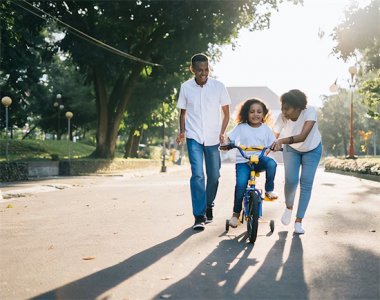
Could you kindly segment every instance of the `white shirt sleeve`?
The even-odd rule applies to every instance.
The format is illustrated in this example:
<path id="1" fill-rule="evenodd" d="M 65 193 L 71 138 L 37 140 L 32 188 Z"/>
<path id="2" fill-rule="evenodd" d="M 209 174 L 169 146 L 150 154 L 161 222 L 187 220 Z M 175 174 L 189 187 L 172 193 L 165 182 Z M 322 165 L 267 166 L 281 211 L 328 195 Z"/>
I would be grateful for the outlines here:
<path id="1" fill-rule="evenodd" d="M 275 141 L 275 137 L 273 132 L 269 126 L 265 126 L 267 127 L 267 134 L 266 145 L 264 146 L 271 146 L 274 141 Z"/>
<path id="2" fill-rule="evenodd" d="M 177 104 L 177 108 L 182 109 L 186 109 L 187 107 L 187 101 L 185 93 L 185 89 L 182 84 L 181 86 L 179 95 Z"/>
<path id="3" fill-rule="evenodd" d="M 282 129 L 283 129 L 285 124 L 282 114 L 280 114 L 277 119 L 273 127 L 273 131 L 278 134 L 281 133 Z"/>
<path id="4" fill-rule="evenodd" d="M 305 121 L 317 121 L 317 113 L 315 109 L 313 108 L 315 107 L 308 107 L 305 111 Z"/>
<path id="5" fill-rule="evenodd" d="M 227 90 L 225 86 L 223 85 L 225 84 L 222 84 L 220 98 L 220 105 L 222 106 L 229 105 L 231 104 L 231 100 Z"/>
<path id="6" fill-rule="evenodd" d="M 236 139 L 238 138 L 240 134 L 239 125 L 235 126 L 228 134 L 228 138 L 229 136 L 230 141 L 232 141 L 236 143 Z"/>

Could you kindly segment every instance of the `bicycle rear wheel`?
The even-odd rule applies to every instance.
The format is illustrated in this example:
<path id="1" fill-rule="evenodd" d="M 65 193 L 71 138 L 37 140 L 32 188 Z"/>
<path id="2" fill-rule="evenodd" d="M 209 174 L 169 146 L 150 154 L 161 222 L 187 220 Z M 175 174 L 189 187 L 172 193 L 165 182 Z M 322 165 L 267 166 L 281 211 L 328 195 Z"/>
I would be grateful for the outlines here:
<path id="1" fill-rule="evenodd" d="M 247 217 L 247 227 L 248 237 L 251 244 L 255 243 L 257 236 L 258 229 L 259 211 L 259 197 L 257 193 L 253 191 L 252 190 L 249 194 L 249 203 L 248 205 L 249 213 Z"/>

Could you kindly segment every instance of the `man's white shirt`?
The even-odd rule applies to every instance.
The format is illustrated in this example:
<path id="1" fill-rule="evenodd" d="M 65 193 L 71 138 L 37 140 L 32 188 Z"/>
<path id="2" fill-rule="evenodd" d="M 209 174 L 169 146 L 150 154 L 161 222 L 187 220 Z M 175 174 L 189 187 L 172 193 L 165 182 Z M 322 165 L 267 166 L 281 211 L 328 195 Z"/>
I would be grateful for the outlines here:
<path id="1" fill-rule="evenodd" d="M 203 87 L 197 84 L 194 78 L 182 83 L 180 91 L 177 106 L 177 108 L 186 110 L 185 128 L 186 132 L 186 137 L 196 140 L 199 143 L 208 146 L 219 144 L 219 136 L 221 128 L 221 107 L 232 103 L 226 88 L 223 83 L 215 79 L 209 77 Z"/>

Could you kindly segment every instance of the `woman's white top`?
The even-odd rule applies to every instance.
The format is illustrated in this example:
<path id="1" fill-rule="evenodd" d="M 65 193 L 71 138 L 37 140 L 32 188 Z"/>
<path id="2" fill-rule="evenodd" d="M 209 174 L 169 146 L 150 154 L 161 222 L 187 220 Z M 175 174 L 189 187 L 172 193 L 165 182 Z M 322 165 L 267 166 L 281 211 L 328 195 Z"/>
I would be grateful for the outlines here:
<path id="1" fill-rule="evenodd" d="M 304 125 L 305 121 L 315 121 L 314 125 L 308 136 L 306 138 L 304 142 L 294 143 L 289 146 L 298 151 L 303 152 L 311 151 L 317 147 L 321 141 L 321 135 L 318 128 L 317 119 L 317 113 L 314 107 L 307 107 L 306 109 L 302 110 L 297 120 L 293 122 L 291 119 L 287 119 L 281 114 L 279 115 L 273 128 L 274 132 L 280 134 L 279 138 L 283 138 L 293 136 L 300 134 Z"/>
<path id="2" fill-rule="evenodd" d="M 265 146 L 269 147 L 274 142 L 275 138 L 274 134 L 271 128 L 265 124 L 263 124 L 259 127 L 253 127 L 245 123 L 243 123 L 236 126 L 228 135 L 230 140 L 235 142 L 236 145 L 253 146 Z M 236 151 L 236 163 L 243 163 L 248 160 L 242 157 L 239 151 Z M 246 154 L 248 156 L 255 154 L 259 154 L 261 151 L 247 151 Z"/>

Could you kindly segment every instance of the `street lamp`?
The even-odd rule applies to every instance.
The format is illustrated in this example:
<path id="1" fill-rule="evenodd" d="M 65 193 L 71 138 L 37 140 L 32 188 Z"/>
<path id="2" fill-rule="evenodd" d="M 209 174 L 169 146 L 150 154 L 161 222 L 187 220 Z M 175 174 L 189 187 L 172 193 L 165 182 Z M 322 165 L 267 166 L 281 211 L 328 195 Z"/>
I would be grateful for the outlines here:
<path id="1" fill-rule="evenodd" d="M 56 96 L 56 100 L 53 105 L 56 109 L 57 108 L 57 140 L 60 140 L 60 110 L 63 110 L 64 106 L 61 102 L 62 96 L 61 94 L 57 94 Z"/>
<path id="2" fill-rule="evenodd" d="M 166 156 L 165 139 L 165 111 L 164 102 L 163 102 L 162 106 L 162 110 L 163 128 L 163 147 L 162 151 L 163 151 L 162 157 L 162 161 L 161 172 L 166 172 L 167 170 L 165 163 Z"/>
<path id="3" fill-rule="evenodd" d="M 69 111 L 67 111 L 65 115 L 68 121 L 68 138 L 67 136 L 68 144 L 68 150 L 69 162 L 71 159 L 71 152 L 70 135 L 70 123 L 72 116 L 73 118 L 73 113 Z"/>
<path id="4" fill-rule="evenodd" d="M 354 140 L 353 115 L 353 105 L 354 89 L 356 85 L 356 81 L 355 77 L 357 73 L 357 69 L 356 66 L 351 66 L 348 70 L 351 76 L 351 80 L 349 82 L 349 86 L 351 90 L 351 94 L 350 113 L 350 138 L 349 145 L 348 154 L 347 158 L 351 159 L 355 159 L 356 158 L 354 148 Z"/>
<path id="5" fill-rule="evenodd" d="M 6 156 L 7 162 L 9 158 L 8 155 L 9 140 L 8 133 L 8 108 L 11 104 L 12 103 L 12 99 L 10 97 L 6 96 L 1 99 L 2 104 L 5 106 L 6 114 Z"/>

